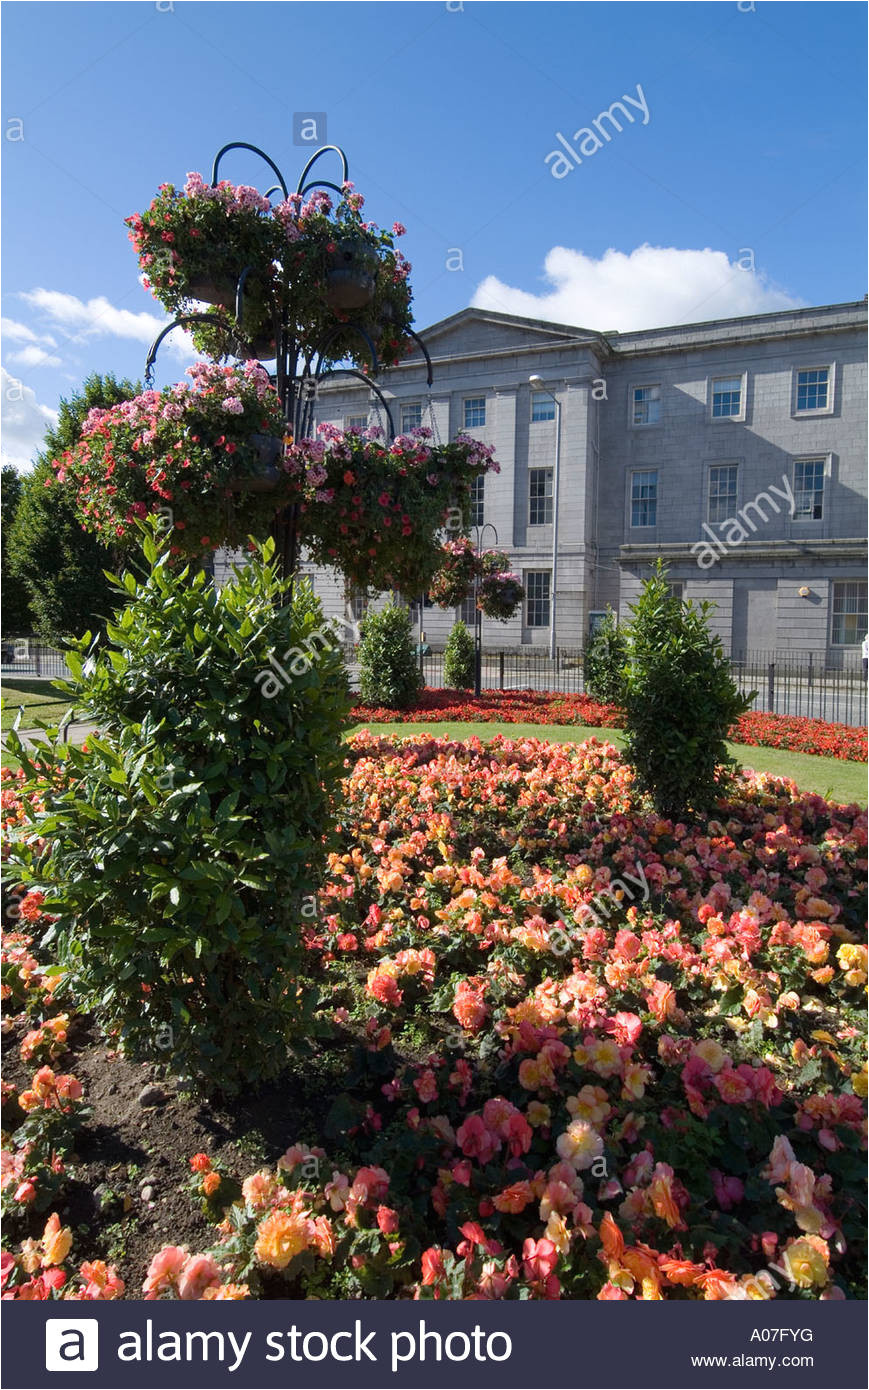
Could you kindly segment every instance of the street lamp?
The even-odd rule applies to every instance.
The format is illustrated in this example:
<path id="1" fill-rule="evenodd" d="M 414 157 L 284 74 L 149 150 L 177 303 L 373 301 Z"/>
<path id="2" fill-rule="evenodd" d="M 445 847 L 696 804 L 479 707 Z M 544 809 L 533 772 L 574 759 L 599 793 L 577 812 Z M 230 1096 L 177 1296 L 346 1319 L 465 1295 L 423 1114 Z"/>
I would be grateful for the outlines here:
<path id="1" fill-rule="evenodd" d="M 474 635 L 475 649 L 474 672 L 474 686 L 475 696 L 479 697 L 481 693 L 482 639 L 482 613 L 479 607 L 480 572 L 483 549 L 483 539 L 487 529 L 493 532 L 493 545 L 498 546 L 498 533 L 492 522 L 481 525 L 472 527 L 477 564 L 475 570 L 473 594 L 475 606 L 475 618 Z"/>
<path id="2" fill-rule="evenodd" d="M 556 407 L 556 441 L 553 486 L 552 556 L 551 577 L 549 657 L 554 661 L 556 656 L 556 602 L 558 551 L 558 515 L 561 437 L 561 401 L 546 387 L 542 378 L 535 373 L 528 378 L 533 391 L 538 391 L 550 397 Z"/>

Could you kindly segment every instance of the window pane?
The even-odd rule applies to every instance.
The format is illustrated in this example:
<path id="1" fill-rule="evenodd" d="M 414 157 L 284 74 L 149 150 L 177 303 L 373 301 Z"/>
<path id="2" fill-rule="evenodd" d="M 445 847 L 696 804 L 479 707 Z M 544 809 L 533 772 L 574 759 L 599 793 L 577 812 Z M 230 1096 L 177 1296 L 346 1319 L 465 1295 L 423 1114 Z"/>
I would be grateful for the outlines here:
<path id="1" fill-rule="evenodd" d="M 832 587 L 832 610 L 831 641 L 833 645 L 856 645 L 861 643 L 867 631 L 867 581 L 836 581 Z"/>
<path id="2" fill-rule="evenodd" d="M 657 494 L 657 471 L 635 472 L 632 476 L 631 511 L 631 527 L 656 526 Z"/>
<path id="3" fill-rule="evenodd" d="M 367 414 L 346 415 L 344 422 L 344 427 L 345 431 L 353 429 L 358 430 L 364 430 L 368 428 L 368 418 Z"/>
<path id="4" fill-rule="evenodd" d="M 660 419 L 660 385 L 651 385 L 653 386 L 633 387 L 633 394 L 632 421 L 634 425 L 649 425 L 657 423 Z"/>
<path id="5" fill-rule="evenodd" d="M 740 377 L 713 380 L 712 412 L 713 418 L 724 418 L 738 416 L 741 411 L 741 401 L 742 381 Z"/>
<path id="6" fill-rule="evenodd" d="M 794 460 L 794 518 L 802 520 L 810 519 L 815 520 L 821 519 L 823 515 L 824 459 Z"/>
<path id="7" fill-rule="evenodd" d="M 531 421 L 535 422 L 553 420 L 556 414 L 556 404 L 550 397 L 536 391 L 532 395 Z"/>
<path id="8" fill-rule="evenodd" d="M 550 570 L 527 571 L 525 577 L 526 599 L 526 623 L 527 627 L 548 627 L 550 622 Z"/>
<path id="9" fill-rule="evenodd" d="M 485 397 L 477 397 L 464 400 L 464 428 L 477 428 L 485 426 L 486 420 L 486 406 Z"/>
<path id="10" fill-rule="evenodd" d="M 708 520 L 714 523 L 724 521 L 735 513 L 737 500 L 737 484 L 738 468 L 734 465 L 711 467 L 710 474 Z"/>
<path id="11" fill-rule="evenodd" d="M 484 519 L 484 495 L 485 475 L 480 475 L 472 480 L 470 492 L 470 525 L 475 526 L 482 526 Z"/>
<path id="12" fill-rule="evenodd" d="M 409 433 L 412 429 L 420 427 L 422 422 L 422 406 L 418 403 L 408 403 L 401 406 L 401 433 Z"/>
<path id="13" fill-rule="evenodd" d="M 809 411 L 827 409 L 828 403 L 829 368 L 820 368 L 800 370 L 797 374 L 797 411 Z"/>
<path id="14" fill-rule="evenodd" d="M 474 628 L 477 618 L 477 609 L 473 597 L 469 597 L 464 600 L 457 610 L 460 619 L 468 628 Z"/>
<path id="15" fill-rule="evenodd" d="M 529 526 L 552 524 L 553 514 L 553 469 L 537 468 L 529 470 Z"/>

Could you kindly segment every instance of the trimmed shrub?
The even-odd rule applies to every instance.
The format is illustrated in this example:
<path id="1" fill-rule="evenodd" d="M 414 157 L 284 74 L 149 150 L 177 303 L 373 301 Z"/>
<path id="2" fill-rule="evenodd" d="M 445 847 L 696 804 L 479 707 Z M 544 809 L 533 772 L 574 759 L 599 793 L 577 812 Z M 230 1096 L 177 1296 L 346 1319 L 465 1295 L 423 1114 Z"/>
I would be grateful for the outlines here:
<path id="1" fill-rule="evenodd" d="M 360 696 L 363 704 L 400 709 L 410 708 L 423 686 L 418 657 L 415 650 L 408 611 L 391 601 L 380 612 L 369 611 L 363 620 L 359 650 L 360 670 Z"/>
<path id="2" fill-rule="evenodd" d="M 726 786 L 727 770 L 735 765 L 724 743 L 731 725 L 750 708 L 753 696 L 743 697 L 732 680 L 729 662 L 718 639 L 710 634 L 707 621 L 713 605 L 686 603 L 673 596 L 667 586 L 665 570 L 660 562 L 631 611 L 630 656 L 622 699 L 626 717 L 626 755 L 635 770 L 640 787 L 651 795 L 657 809 L 665 816 L 678 817 L 688 810 L 708 807 Z"/>
<path id="3" fill-rule="evenodd" d="M 474 684 L 475 641 L 473 636 L 464 622 L 460 620 L 453 627 L 446 644 L 444 662 L 444 683 L 447 688 L 461 690 L 473 688 Z"/>
<path id="4" fill-rule="evenodd" d="M 606 703 L 621 704 L 624 679 L 624 670 L 628 653 L 628 645 L 623 628 L 619 627 L 616 615 L 608 609 L 606 618 L 589 642 L 585 655 L 585 689 L 588 694 Z"/>
<path id="5" fill-rule="evenodd" d="M 10 847 L 16 879 L 45 893 L 45 909 L 57 918 L 49 931 L 75 994 L 132 1057 L 159 1060 L 205 1088 L 228 1092 L 277 1074 L 286 1063 L 288 1042 L 304 1028 L 312 1003 L 297 986 L 305 919 L 316 916 L 315 894 L 333 796 L 344 763 L 340 736 L 348 703 L 341 651 L 309 587 L 298 584 L 292 601 L 272 562 L 270 541 L 218 592 L 203 575 L 169 567 L 166 546 L 147 536 L 144 548 L 148 567 L 144 579 L 127 572 L 115 585 L 129 599 L 98 650 L 82 638 L 68 658 L 74 679 L 64 687 L 101 732 L 81 748 L 48 743 L 28 752 L 13 735 L 9 741 L 44 802 Z"/>

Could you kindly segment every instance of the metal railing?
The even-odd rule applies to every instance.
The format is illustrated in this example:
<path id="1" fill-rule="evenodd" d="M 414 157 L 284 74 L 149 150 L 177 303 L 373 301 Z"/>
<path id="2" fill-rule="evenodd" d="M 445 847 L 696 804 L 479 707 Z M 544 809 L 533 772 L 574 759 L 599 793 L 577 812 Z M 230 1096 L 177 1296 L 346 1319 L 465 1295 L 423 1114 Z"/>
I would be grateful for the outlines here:
<path id="1" fill-rule="evenodd" d="M 17 676 L 40 679 L 67 679 L 71 676 L 63 652 L 28 637 L 3 640 L 0 649 L 0 674 L 8 677 Z"/>
<path id="2" fill-rule="evenodd" d="M 853 665 L 846 668 L 829 665 L 822 654 L 761 652 L 747 652 L 730 659 L 734 680 L 744 695 L 756 690 L 752 709 L 782 715 L 796 715 L 859 726 L 866 724 L 866 683 L 859 668 Z M 583 648 L 559 648 L 553 661 L 544 649 L 512 648 L 482 651 L 482 690 L 515 690 L 528 689 L 573 694 L 585 693 L 584 671 L 585 655 Z M 444 653 L 430 651 L 420 657 L 420 668 L 427 687 L 444 688 Z"/>

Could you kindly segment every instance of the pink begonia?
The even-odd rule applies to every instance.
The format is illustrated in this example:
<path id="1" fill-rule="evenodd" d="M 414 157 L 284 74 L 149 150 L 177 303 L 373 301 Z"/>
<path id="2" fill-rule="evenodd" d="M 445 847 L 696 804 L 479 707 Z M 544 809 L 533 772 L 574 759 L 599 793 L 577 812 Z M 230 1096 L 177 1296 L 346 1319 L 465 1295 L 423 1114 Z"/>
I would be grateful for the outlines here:
<path id="1" fill-rule="evenodd" d="M 179 1276 L 178 1289 L 180 1298 L 184 1300 L 194 1300 L 201 1299 L 206 1287 L 222 1282 L 220 1270 L 214 1259 L 209 1255 L 200 1254 L 190 1257 Z"/>

